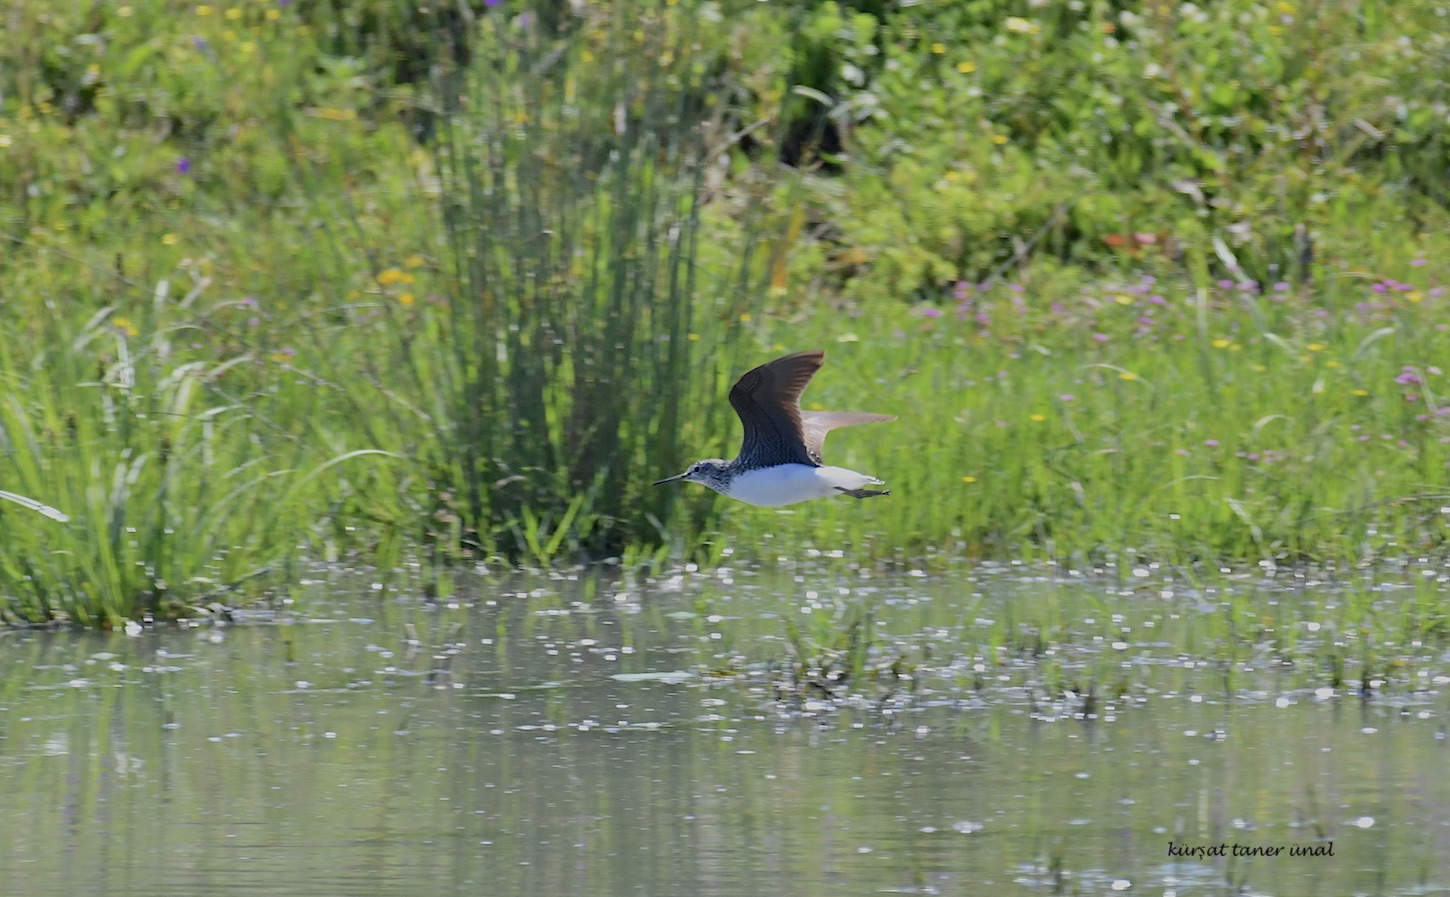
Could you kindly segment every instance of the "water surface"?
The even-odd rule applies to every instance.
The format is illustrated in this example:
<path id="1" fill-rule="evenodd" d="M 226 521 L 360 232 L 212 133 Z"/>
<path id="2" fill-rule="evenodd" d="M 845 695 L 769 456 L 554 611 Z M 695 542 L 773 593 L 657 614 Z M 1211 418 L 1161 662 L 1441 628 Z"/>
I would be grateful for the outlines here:
<path id="1" fill-rule="evenodd" d="M 1450 774 L 1443 659 L 1414 687 L 1363 698 L 1252 659 L 1239 661 L 1231 688 L 1221 666 L 1175 661 L 1173 648 L 1129 635 L 1135 648 L 1095 664 L 1091 638 L 1054 666 L 1047 657 L 982 664 L 960 630 L 1035 601 L 1031 584 L 991 589 L 955 579 L 871 584 L 885 654 L 892 634 L 910 642 L 920 668 L 912 687 L 862 687 L 860 702 L 812 688 L 783 692 L 784 622 L 830 612 L 830 591 L 772 579 L 749 588 L 683 581 L 655 591 L 542 579 L 479 587 L 450 608 L 348 585 L 324 587 L 275 619 L 117 635 L 17 631 L 0 636 L 0 861 L 8 871 L 4 892 L 24 895 L 809 894 L 875 893 L 1430 894 L 1450 888 Z M 1280 857 L 1170 857 L 1170 846 L 1283 849 Z M 1329 847 L 1333 857 L 1288 857 L 1289 846 Z M 1101 682 L 1090 704 L 1061 687 Z"/>

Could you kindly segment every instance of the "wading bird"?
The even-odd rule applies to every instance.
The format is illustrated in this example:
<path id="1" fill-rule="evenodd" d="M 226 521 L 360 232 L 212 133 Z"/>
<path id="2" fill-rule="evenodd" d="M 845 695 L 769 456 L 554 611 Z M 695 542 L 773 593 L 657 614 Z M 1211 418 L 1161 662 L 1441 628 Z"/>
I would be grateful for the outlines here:
<path id="1" fill-rule="evenodd" d="M 728 397 L 745 430 L 739 456 L 731 461 L 708 459 L 695 462 L 683 473 L 657 481 L 654 485 L 677 481 L 698 482 L 726 496 L 759 506 L 782 506 L 843 493 L 858 499 L 891 494 L 886 490 L 871 490 L 863 487 L 883 483 L 877 478 L 844 468 L 823 465 L 821 451 L 829 430 L 854 425 L 895 420 L 894 416 L 859 412 L 801 411 L 799 397 L 824 362 L 824 351 L 815 350 L 782 357 L 748 371 L 733 385 Z"/>

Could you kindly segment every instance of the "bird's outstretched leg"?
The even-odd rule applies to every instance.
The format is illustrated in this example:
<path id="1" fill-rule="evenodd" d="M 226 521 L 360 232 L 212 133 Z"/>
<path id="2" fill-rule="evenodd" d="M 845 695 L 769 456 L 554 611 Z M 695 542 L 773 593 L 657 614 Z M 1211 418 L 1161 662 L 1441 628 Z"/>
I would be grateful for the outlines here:
<path id="1" fill-rule="evenodd" d="M 890 490 L 849 489 L 841 487 L 834 487 L 840 492 L 845 495 L 850 496 L 859 500 L 871 497 L 890 495 Z"/>

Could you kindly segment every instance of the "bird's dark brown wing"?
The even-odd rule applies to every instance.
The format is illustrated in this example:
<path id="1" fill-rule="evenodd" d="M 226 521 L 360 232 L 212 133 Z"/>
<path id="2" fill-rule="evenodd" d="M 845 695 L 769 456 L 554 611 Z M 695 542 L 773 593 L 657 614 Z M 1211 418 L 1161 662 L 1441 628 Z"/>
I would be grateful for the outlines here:
<path id="1" fill-rule="evenodd" d="M 800 396 L 813 376 L 823 364 L 824 351 L 815 350 L 783 357 L 754 368 L 742 376 L 730 390 L 729 400 L 745 427 L 739 462 L 750 467 L 770 466 L 787 463 L 821 466 L 808 450 L 799 407 Z"/>
<path id="2" fill-rule="evenodd" d="M 838 428 L 877 422 L 887 422 L 895 420 L 894 415 L 888 415 L 860 412 L 847 412 L 801 411 L 805 448 L 817 465 L 824 464 L 821 457 L 825 438 L 829 431 Z"/>

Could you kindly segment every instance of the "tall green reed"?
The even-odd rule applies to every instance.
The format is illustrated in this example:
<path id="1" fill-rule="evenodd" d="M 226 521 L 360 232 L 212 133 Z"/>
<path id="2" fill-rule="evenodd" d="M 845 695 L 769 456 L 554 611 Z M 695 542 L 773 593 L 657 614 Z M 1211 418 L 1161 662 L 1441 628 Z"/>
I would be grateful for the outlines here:
<path id="1" fill-rule="evenodd" d="M 384 286 L 383 325 L 389 332 L 387 353 L 361 355 L 362 377 L 347 377 L 349 400 L 372 421 L 369 438 L 411 456 L 426 537 L 436 549 L 540 563 L 562 558 L 617 556 L 632 544 L 670 541 L 665 517 L 672 495 L 647 484 L 683 464 L 687 432 L 717 433 L 727 425 L 719 393 L 736 367 L 737 322 L 753 303 L 764 266 L 759 238 L 747 227 L 732 254 L 699 243 L 718 161 L 731 142 L 732 93 L 716 71 L 692 57 L 702 19 L 663 2 L 630 8 L 585 7 L 577 21 L 556 29 L 483 14 L 468 53 L 440 53 L 431 85 L 413 112 L 431 120 L 417 193 L 415 233 L 436 259 L 415 274 L 375 263 L 373 278 Z M 693 507 L 697 527 L 711 507 L 702 501 Z M 437 41 L 457 40 L 454 29 L 439 27 Z M 388 287 L 411 280 L 406 295 Z"/>

